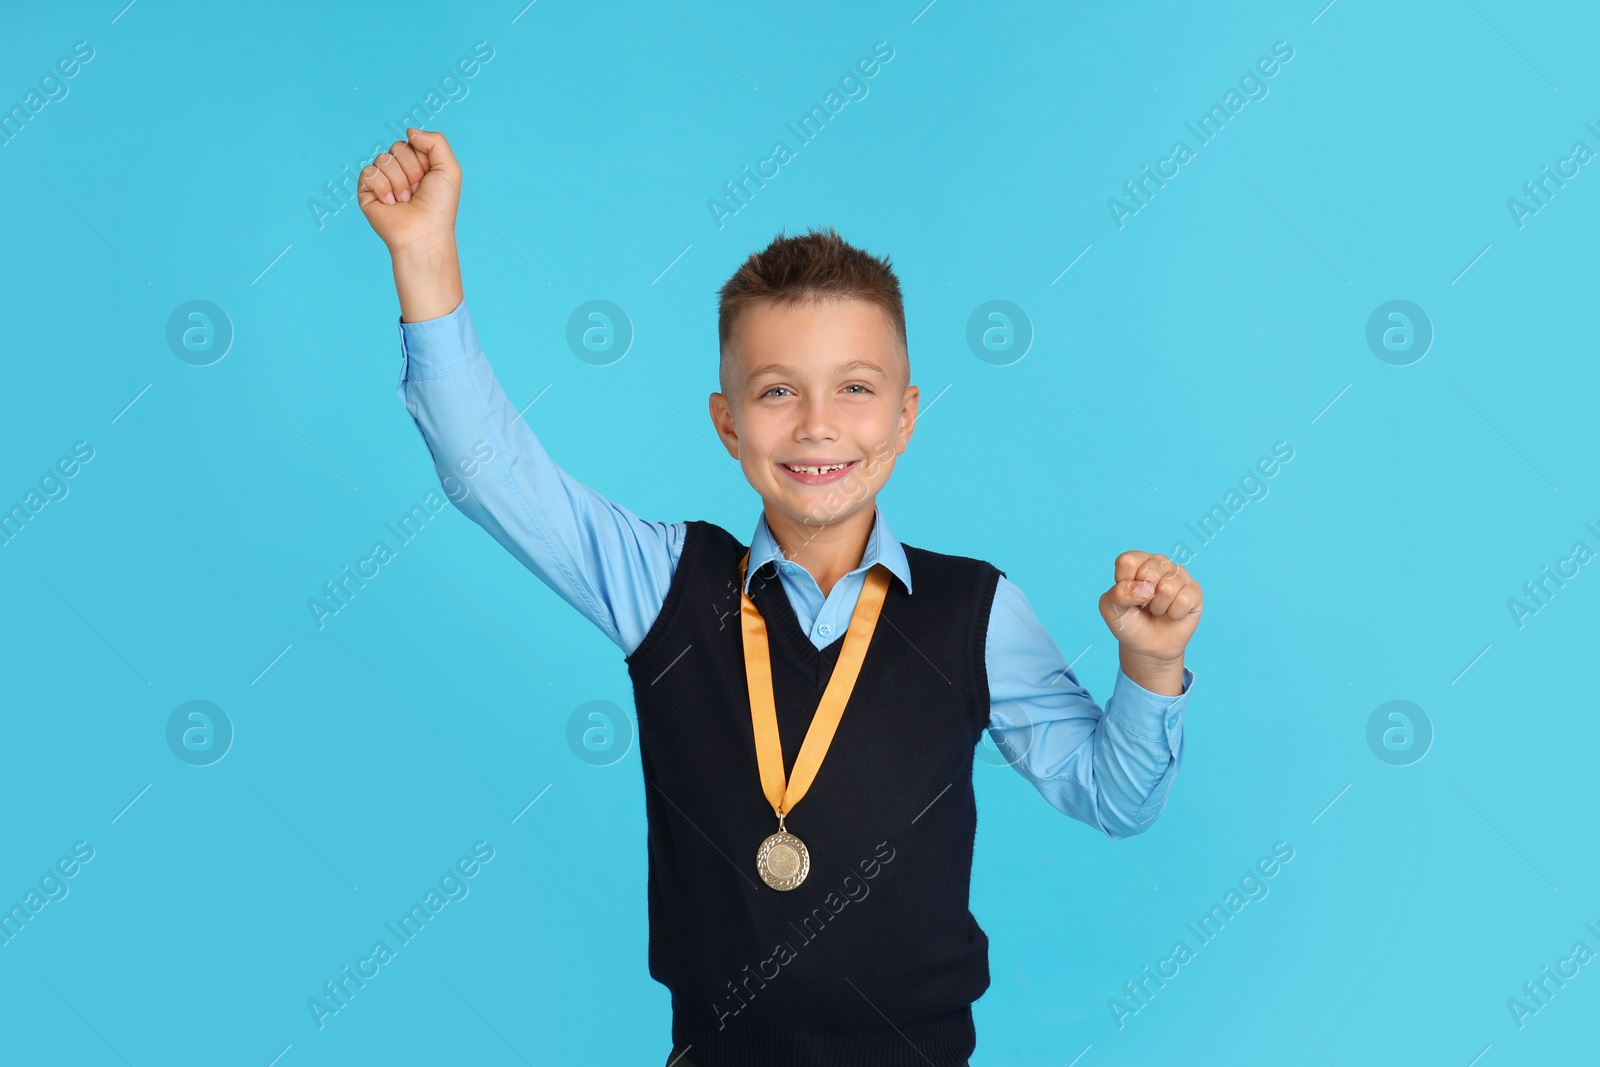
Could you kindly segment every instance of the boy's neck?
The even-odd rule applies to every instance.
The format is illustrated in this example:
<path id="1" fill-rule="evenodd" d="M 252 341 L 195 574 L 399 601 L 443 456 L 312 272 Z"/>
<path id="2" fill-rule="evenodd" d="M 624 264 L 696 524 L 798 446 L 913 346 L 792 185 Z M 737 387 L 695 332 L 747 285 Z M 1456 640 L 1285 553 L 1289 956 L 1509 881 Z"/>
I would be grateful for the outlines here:
<path id="1" fill-rule="evenodd" d="M 876 505 L 871 503 L 844 519 L 822 526 L 796 521 L 769 506 L 764 509 L 767 525 L 785 558 L 803 567 L 813 576 L 825 598 L 842 577 L 860 566 L 875 523 Z"/>

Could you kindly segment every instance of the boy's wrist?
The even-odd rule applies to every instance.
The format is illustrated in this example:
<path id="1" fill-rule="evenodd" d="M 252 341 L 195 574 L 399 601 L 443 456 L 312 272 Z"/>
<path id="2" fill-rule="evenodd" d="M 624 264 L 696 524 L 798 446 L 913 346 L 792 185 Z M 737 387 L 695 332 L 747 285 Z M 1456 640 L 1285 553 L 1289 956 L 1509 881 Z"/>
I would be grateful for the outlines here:
<path id="1" fill-rule="evenodd" d="M 416 322 L 448 315 L 458 307 L 463 297 L 458 253 L 453 233 L 412 243 L 404 247 L 391 250 L 394 278 L 400 305 L 402 322 Z"/>
<path id="2" fill-rule="evenodd" d="M 397 264 L 419 264 L 436 263 L 446 258 L 453 257 L 457 255 L 457 244 L 453 231 L 447 231 L 436 235 L 414 239 L 404 245 L 389 248 L 391 257 Z"/>
<path id="3" fill-rule="evenodd" d="M 1153 693 L 1166 696 L 1177 696 L 1183 693 L 1184 659 L 1181 653 L 1176 659 L 1164 659 L 1145 655 L 1119 646 L 1119 661 L 1124 674 L 1137 684 Z"/>

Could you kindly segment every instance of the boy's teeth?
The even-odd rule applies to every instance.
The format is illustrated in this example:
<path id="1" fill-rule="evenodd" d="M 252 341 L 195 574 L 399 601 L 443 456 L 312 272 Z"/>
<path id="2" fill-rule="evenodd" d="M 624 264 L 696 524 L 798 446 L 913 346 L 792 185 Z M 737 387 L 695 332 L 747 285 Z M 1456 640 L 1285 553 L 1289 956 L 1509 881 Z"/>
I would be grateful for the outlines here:
<path id="1" fill-rule="evenodd" d="M 790 465 L 785 464 L 792 470 L 803 473 L 815 475 L 841 469 L 849 464 L 838 464 L 825 467 L 809 467 Z"/>

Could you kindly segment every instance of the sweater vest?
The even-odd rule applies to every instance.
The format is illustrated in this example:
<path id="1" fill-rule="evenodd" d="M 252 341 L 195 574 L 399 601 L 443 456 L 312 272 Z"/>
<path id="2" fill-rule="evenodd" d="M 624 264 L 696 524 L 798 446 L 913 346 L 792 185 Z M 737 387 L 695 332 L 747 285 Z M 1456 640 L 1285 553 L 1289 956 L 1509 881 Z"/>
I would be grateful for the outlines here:
<path id="1" fill-rule="evenodd" d="M 683 549 L 660 612 L 641 644 L 625 658 L 634 692 L 647 811 L 649 972 L 671 992 L 673 1041 L 700 1067 L 961 1067 L 976 1046 L 971 1005 L 989 987 L 988 939 L 968 908 L 976 819 L 972 762 L 991 712 L 985 654 L 989 616 L 1000 570 L 985 561 L 904 546 L 916 593 L 891 576 L 880 617 L 832 744 L 809 790 L 785 820 L 811 853 L 810 875 L 793 891 L 773 890 L 756 873 L 757 846 L 779 826 L 761 787 L 743 654 L 738 564 L 748 547 L 715 523 L 688 521 Z M 789 775 L 847 635 L 820 650 L 809 641 L 770 561 L 752 576 L 750 594 L 766 623 L 784 771 Z"/>

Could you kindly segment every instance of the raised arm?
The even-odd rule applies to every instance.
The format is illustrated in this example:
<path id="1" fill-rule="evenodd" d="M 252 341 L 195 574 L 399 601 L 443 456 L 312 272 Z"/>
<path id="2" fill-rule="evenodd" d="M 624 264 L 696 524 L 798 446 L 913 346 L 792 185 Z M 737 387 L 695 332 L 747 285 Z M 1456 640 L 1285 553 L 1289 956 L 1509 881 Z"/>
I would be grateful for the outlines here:
<path id="1" fill-rule="evenodd" d="M 1173 697 L 1152 692 L 1135 682 L 1120 666 L 1104 712 L 1078 681 L 1021 590 L 1003 576 L 999 578 L 986 641 L 991 704 L 990 735 L 1006 759 L 1055 808 L 1117 840 L 1145 831 L 1163 810 L 1182 763 L 1184 712 L 1193 673 L 1182 667 L 1181 693 Z"/>
<path id="2" fill-rule="evenodd" d="M 404 361 L 397 391 L 417 425 L 448 498 L 559 595 L 603 631 L 626 654 L 638 646 L 658 614 L 681 551 L 686 524 L 646 522 L 571 477 L 555 463 L 500 386 L 478 341 L 463 293 L 454 230 L 461 180 L 461 169 L 441 133 L 411 129 L 408 142 L 398 142 L 361 172 L 361 209 L 390 251 L 401 312 L 399 325 Z"/>

